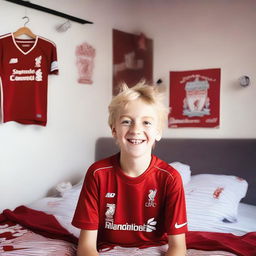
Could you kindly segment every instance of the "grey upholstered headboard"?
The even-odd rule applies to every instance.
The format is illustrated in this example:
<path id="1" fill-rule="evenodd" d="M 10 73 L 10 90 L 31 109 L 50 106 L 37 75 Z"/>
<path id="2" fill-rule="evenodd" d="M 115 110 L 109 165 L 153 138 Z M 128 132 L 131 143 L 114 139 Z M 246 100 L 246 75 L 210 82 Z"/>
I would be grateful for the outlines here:
<path id="1" fill-rule="evenodd" d="M 220 174 L 235 175 L 247 180 L 249 185 L 247 196 L 242 201 L 246 203 L 256 205 L 256 139 L 174 139 L 164 138 L 159 142 L 157 143 L 153 152 L 156 155 L 167 162 L 178 161 L 190 165 L 193 174 L 205 173 Z M 119 151 L 112 138 L 99 138 L 96 143 L 95 159 L 99 160 Z"/>

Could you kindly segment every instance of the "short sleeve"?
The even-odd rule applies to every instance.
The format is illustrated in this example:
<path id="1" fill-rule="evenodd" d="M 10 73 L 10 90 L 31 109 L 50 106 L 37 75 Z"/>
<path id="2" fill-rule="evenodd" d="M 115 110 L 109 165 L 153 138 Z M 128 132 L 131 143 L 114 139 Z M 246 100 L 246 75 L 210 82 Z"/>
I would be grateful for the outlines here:
<path id="1" fill-rule="evenodd" d="M 88 230 L 97 230 L 98 228 L 99 219 L 98 198 L 98 188 L 97 183 L 93 175 L 93 171 L 89 169 L 86 175 L 84 182 L 78 201 L 74 216 L 71 224 L 78 228 Z"/>
<path id="2" fill-rule="evenodd" d="M 58 74 L 59 72 L 58 66 L 57 55 L 57 49 L 55 44 L 52 44 L 51 54 L 50 63 L 51 61 L 50 66 L 50 72 L 48 73 L 53 74 Z"/>
<path id="3" fill-rule="evenodd" d="M 167 191 L 167 201 L 165 211 L 166 220 L 165 224 L 165 228 L 168 235 L 172 235 L 186 233 L 187 231 L 187 220 L 186 211 L 185 196 L 181 177 L 179 173 L 175 173 L 177 174 L 174 176 L 170 176 L 168 180 Z"/>

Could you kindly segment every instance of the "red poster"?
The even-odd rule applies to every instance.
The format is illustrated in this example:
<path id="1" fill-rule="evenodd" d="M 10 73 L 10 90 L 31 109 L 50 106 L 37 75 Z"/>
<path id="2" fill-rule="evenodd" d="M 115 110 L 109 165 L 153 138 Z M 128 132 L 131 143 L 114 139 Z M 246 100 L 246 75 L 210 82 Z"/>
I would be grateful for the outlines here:
<path id="1" fill-rule="evenodd" d="M 205 70 L 183 71 L 170 71 L 170 111 L 168 119 L 168 124 L 169 128 L 190 127 L 199 127 L 218 128 L 220 122 L 219 118 L 220 100 L 220 76 L 221 72 L 220 69 L 203 69 Z"/>
<path id="2" fill-rule="evenodd" d="M 144 34 L 136 35 L 124 32 L 117 30 L 113 30 L 113 95 L 116 95 L 118 92 L 120 83 L 125 82 L 129 87 L 133 86 L 141 80 L 145 80 L 150 84 L 153 80 L 153 39 L 146 38 Z"/>

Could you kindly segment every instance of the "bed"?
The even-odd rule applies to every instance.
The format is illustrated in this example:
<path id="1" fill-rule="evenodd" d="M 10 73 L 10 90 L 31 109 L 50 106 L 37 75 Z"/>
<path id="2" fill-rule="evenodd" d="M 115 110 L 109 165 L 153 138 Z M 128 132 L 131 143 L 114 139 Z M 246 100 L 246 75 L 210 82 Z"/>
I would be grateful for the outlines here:
<path id="1" fill-rule="evenodd" d="M 189 224 L 189 231 L 187 235 L 187 255 L 222 255 L 229 256 L 233 255 L 256 256 L 256 139 L 170 139 L 164 138 L 156 144 L 153 153 L 172 165 L 179 171 L 182 177 L 185 190 Z M 45 197 L 29 205 L 17 207 L 14 211 L 6 210 L 0 215 L 0 255 L 6 256 L 33 255 L 45 255 L 56 256 L 61 255 L 70 256 L 75 255 L 77 239 L 80 231 L 72 227 L 70 223 L 81 187 L 82 181 L 72 186 L 69 182 L 62 183 L 57 186 L 59 197 Z M 112 138 L 100 138 L 96 141 L 95 152 L 95 160 L 103 158 L 119 151 Z"/>

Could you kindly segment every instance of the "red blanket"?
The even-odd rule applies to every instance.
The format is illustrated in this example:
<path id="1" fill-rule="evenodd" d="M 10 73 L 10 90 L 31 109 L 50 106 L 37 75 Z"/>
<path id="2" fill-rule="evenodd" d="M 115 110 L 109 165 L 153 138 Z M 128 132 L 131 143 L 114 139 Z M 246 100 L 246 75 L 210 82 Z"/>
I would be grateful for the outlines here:
<path id="1" fill-rule="evenodd" d="M 0 214 L 0 224 L 9 221 L 19 224 L 24 227 L 31 230 L 36 233 L 44 236 L 50 238 L 57 239 L 61 239 L 70 242 L 77 243 L 78 239 L 69 233 L 66 229 L 62 227 L 53 215 L 46 214 L 46 213 L 28 208 L 24 206 L 20 206 L 13 211 L 8 210 L 4 210 L 2 214 Z"/>
<path id="2" fill-rule="evenodd" d="M 240 256 L 256 256 L 256 232 L 247 233 L 246 235 L 242 236 L 236 236 L 232 234 L 228 233 L 222 233 L 194 231 L 189 231 L 186 236 L 187 248 L 190 249 L 206 250 L 207 251 L 219 250 L 228 251 L 236 254 Z M 61 239 L 70 242 L 77 243 L 77 238 L 70 234 L 67 230 L 62 227 L 53 215 L 49 215 L 43 212 L 33 210 L 24 206 L 20 206 L 13 211 L 8 210 L 4 210 L 2 214 L 0 214 L 0 225 L 5 222 L 10 221 L 21 225 L 41 235 L 51 238 Z"/>
<path id="3" fill-rule="evenodd" d="M 256 232 L 251 232 L 246 234 L 242 236 L 236 236 L 230 233 L 224 233 L 193 231 L 189 231 L 186 236 L 187 248 L 191 249 L 206 250 L 206 251 L 213 250 L 220 250 L 227 251 L 231 252 L 240 256 L 256 256 Z"/>

